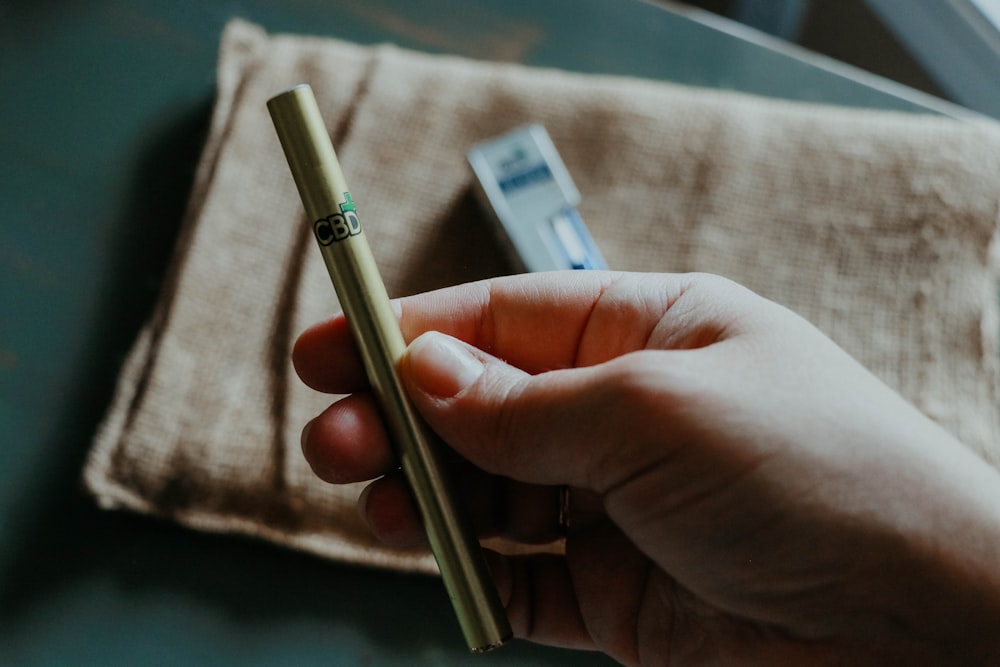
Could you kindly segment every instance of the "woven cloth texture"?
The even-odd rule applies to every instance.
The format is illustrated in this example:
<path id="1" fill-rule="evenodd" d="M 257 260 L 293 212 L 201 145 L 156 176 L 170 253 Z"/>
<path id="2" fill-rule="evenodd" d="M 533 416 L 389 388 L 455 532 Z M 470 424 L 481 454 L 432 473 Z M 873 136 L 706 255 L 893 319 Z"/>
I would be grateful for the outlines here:
<path id="1" fill-rule="evenodd" d="M 85 485 L 102 506 L 158 515 L 198 529 L 251 535 L 341 561 L 424 572 L 436 569 L 427 552 L 387 549 L 371 538 L 354 507 L 361 485 L 334 487 L 315 479 L 299 451 L 300 428 L 333 400 L 301 385 L 288 360 L 296 333 L 339 309 L 264 104 L 268 98 L 299 82 L 312 84 L 391 296 L 512 272 L 484 214 L 477 206 L 465 154 L 470 145 L 530 122 L 546 126 L 584 197 L 579 210 L 612 269 L 663 272 L 707 271 L 727 276 L 801 313 L 895 389 L 992 463 L 1000 462 L 997 411 L 997 267 L 993 255 L 1000 203 L 1000 129 L 990 122 L 795 103 L 624 77 L 598 76 L 422 54 L 387 45 L 367 47 L 326 38 L 267 34 L 257 26 L 235 20 L 222 35 L 215 109 L 184 225 L 162 297 L 121 371 L 115 397 L 97 435 L 84 471 Z"/>

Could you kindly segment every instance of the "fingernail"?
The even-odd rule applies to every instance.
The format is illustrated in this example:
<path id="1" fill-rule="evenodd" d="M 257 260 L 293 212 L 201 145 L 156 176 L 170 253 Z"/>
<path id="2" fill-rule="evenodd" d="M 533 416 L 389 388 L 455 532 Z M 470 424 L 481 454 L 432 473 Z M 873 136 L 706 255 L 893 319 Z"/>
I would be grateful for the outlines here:
<path id="1" fill-rule="evenodd" d="M 306 449 L 308 437 L 313 425 L 314 420 L 311 420 L 305 424 L 301 432 L 300 439 L 300 444 L 304 453 Z"/>
<path id="2" fill-rule="evenodd" d="M 484 365 L 460 342 L 437 331 L 423 334 L 412 342 L 407 353 L 407 361 L 411 378 L 424 391 L 432 395 L 442 397 L 453 397 L 474 382 L 483 373 Z"/>

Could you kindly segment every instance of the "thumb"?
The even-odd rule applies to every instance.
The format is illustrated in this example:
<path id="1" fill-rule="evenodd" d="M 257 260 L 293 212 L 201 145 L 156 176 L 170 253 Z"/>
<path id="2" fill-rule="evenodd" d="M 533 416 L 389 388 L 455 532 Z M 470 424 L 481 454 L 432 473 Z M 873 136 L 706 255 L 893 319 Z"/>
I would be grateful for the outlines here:
<path id="1" fill-rule="evenodd" d="M 650 452 L 630 452 L 636 429 L 641 423 L 627 399 L 634 372 L 642 367 L 628 361 L 628 355 L 598 366 L 557 370 L 530 375 L 486 353 L 444 334 L 429 331 L 412 341 L 400 363 L 400 370 L 412 401 L 431 427 L 459 454 L 487 472 L 534 484 L 565 484 L 602 492 L 646 465 Z"/>

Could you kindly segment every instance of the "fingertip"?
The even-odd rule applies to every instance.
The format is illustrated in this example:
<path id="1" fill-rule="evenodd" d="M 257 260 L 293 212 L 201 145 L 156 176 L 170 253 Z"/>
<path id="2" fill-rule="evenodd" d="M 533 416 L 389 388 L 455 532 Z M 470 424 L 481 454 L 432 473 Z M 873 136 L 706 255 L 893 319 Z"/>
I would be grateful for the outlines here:
<path id="1" fill-rule="evenodd" d="M 338 482 L 336 470 L 330 463 L 329 456 L 316 438 L 316 423 L 320 421 L 318 417 L 308 422 L 303 428 L 300 437 L 300 446 L 303 456 L 315 475 L 325 482 L 334 483 Z"/>
<path id="2" fill-rule="evenodd" d="M 414 548 L 426 545 L 426 537 L 415 505 L 402 476 L 397 474 L 389 474 L 367 485 L 359 497 L 358 508 L 363 519 L 377 539 L 388 546 L 399 548 Z"/>
<path id="3" fill-rule="evenodd" d="M 385 474 L 396 465 L 390 441 L 385 431 L 381 417 L 372 397 L 364 392 L 345 397 L 336 402 L 307 424 L 302 433 L 301 444 L 303 455 L 316 475 L 328 483 L 343 484 L 370 480 Z"/>
<path id="4" fill-rule="evenodd" d="M 328 393 L 348 393 L 364 385 L 366 381 L 358 350 L 345 318 L 342 313 L 331 318 L 313 325 L 303 331 L 292 344 L 291 359 L 294 370 L 303 383 L 316 390 Z"/>
<path id="5" fill-rule="evenodd" d="M 300 436 L 300 449 L 304 457 L 311 467 L 313 467 L 312 461 L 314 457 L 312 450 L 311 439 L 311 433 L 316 419 L 312 419 L 303 426 Z"/>
<path id="6" fill-rule="evenodd" d="M 320 389 L 316 384 L 322 384 L 323 378 L 318 376 L 318 372 L 324 367 L 323 361 L 332 339 L 336 337 L 336 325 L 332 323 L 339 318 L 333 318 L 314 324 L 301 332 L 292 345 L 291 357 L 292 365 L 297 375 L 306 385 L 316 389 Z"/>

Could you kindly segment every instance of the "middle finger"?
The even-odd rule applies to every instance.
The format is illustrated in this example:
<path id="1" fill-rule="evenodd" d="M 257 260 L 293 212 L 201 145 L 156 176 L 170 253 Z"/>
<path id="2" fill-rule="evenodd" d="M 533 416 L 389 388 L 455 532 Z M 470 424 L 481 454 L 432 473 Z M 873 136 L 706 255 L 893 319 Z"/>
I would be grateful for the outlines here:
<path id="1" fill-rule="evenodd" d="M 303 431 L 301 442 L 303 454 L 317 476 L 327 482 L 342 484 L 370 480 L 385 474 L 397 466 L 390 442 L 372 395 L 366 391 L 347 396 L 337 401 L 306 425 Z"/>

